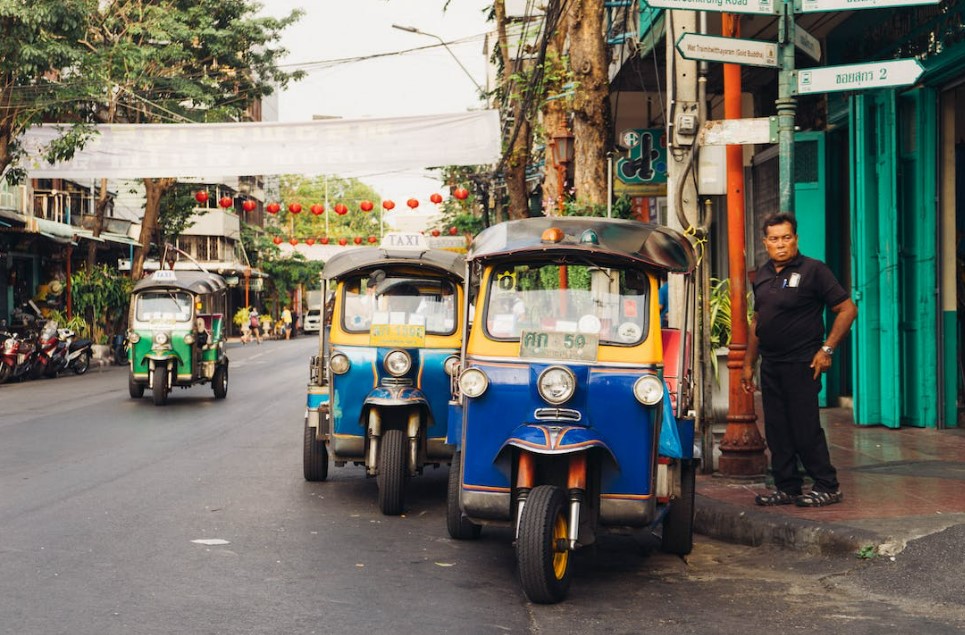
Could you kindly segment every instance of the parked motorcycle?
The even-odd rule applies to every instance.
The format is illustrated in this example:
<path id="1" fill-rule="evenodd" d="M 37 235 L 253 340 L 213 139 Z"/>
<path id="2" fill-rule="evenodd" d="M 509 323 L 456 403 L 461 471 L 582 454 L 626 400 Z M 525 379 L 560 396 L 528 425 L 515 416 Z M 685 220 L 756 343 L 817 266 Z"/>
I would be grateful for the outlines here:
<path id="1" fill-rule="evenodd" d="M 75 340 L 75 332 L 70 329 L 59 329 L 56 322 L 48 321 L 40 337 L 40 362 L 43 366 L 43 374 L 48 377 L 54 377 L 62 371 L 69 369 L 79 376 L 86 373 L 89 367 L 92 354 L 92 340 L 85 338 Z"/>
<path id="2" fill-rule="evenodd" d="M 28 332 L 24 335 L 10 334 L 4 339 L 2 350 L 0 354 L 0 381 L 20 380 L 39 376 L 39 372 L 42 368 L 38 358 L 39 351 L 36 333 Z"/>
<path id="3" fill-rule="evenodd" d="M 92 355 L 92 340 L 88 338 L 73 339 L 76 335 L 71 329 L 60 329 L 60 335 L 67 349 L 66 363 L 66 367 L 71 370 L 77 375 L 83 375 L 89 369 Z"/>

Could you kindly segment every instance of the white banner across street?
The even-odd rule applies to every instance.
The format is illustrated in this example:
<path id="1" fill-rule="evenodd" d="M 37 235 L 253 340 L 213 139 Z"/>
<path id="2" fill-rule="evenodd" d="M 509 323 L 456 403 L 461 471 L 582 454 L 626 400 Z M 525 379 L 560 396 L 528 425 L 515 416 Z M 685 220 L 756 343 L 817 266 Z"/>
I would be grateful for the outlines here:
<path id="1" fill-rule="evenodd" d="M 117 124 L 96 126 L 97 132 L 71 160 L 51 165 L 42 159 L 42 147 L 60 134 L 55 123 L 30 129 L 23 139 L 29 158 L 25 166 L 30 178 L 117 179 L 294 174 L 330 174 L 344 177 L 450 165 L 475 165 L 496 163 L 501 153 L 499 118 L 495 110 L 462 113 L 391 118 L 339 119 L 292 123 L 156 124 Z"/>

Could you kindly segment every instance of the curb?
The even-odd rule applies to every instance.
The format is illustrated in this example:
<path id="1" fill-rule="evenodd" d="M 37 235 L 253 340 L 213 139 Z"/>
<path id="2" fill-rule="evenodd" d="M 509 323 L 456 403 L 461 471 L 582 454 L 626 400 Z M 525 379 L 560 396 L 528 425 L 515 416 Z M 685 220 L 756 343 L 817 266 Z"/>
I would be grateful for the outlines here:
<path id="1" fill-rule="evenodd" d="M 724 541 L 756 547 L 767 544 L 814 554 L 839 556 L 854 554 L 866 546 L 883 544 L 888 539 L 876 533 L 837 523 L 823 523 L 753 510 L 718 501 L 698 494 L 696 498 L 694 531 L 703 535 Z"/>

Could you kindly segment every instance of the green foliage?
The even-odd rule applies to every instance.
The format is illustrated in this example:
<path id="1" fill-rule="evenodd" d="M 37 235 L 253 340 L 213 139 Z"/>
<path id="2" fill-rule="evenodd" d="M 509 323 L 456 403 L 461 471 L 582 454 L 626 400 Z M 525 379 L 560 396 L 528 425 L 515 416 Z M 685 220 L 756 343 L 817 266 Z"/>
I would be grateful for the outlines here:
<path id="1" fill-rule="evenodd" d="M 860 559 L 874 559 L 878 554 L 877 545 L 865 545 L 856 552 L 856 557 Z"/>
<path id="2" fill-rule="evenodd" d="M 709 301 L 709 321 L 711 326 L 710 339 L 711 350 L 728 347 L 730 343 L 732 322 L 731 315 L 731 304 L 729 284 L 729 279 L 721 279 L 711 278 Z"/>
<path id="3" fill-rule="evenodd" d="M 189 222 L 197 210 L 194 196 L 197 190 L 197 186 L 179 183 L 165 192 L 161 197 L 158 224 L 163 238 L 162 242 L 174 242 L 179 235 L 189 226 Z"/>
<path id="4" fill-rule="evenodd" d="M 273 227 L 277 228 L 277 234 L 287 239 L 292 234 L 300 240 L 310 237 L 319 238 L 325 235 L 326 217 L 329 225 L 328 236 L 332 238 L 379 235 L 379 215 L 382 210 L 380 196 L 373 188 L 355 179 L 346 179 L 330 176 L 321 176 L 310 178 L 293 175 L 288 175 L 281 178 L 280 194 L 284 203 L 281 211 L 270 220 Z M 325 205 L 327 182 L 328 204 L 324 213 L 317 216 L 311 213 L 310 207 L 315 204 Z M 303 211 L 292 215 L 287 208 L 289 203 L 300 203 Z M 369 212 L 360 211 L 359 204 L 367 199 L 375 207 Z M 339 215 L 333 210 L 338 203 L 344 204 L 349 210 L 345 215 Z M 396 200 L 396 210 L 404 203 Z"/>
<path id="5" fill-rule="evenodd" d="M 47 315 L 47 319 L 57 322 L 59 328 L 64 328 L 72 330 L 81 337 L 90 337 L 90 329 L 86 321 L 79 315 L 74 315 L 72 318 L 68 319 L 65 313 L 58 310 L 50 310 Z"/>
<path id="6" fill-rule="evenodd" d="M 105 264 L 91 269 L 77 271 L 71 276 L 72 298 L 73 307 L 79 315 L 84 316 L 86 323 L 89 327 L 87 331 L 96 343 L 106 343 L 110 334 L 119 332 L 124 321 L 129 303 L 132 285 L 130 279 L 119 274 Z"/>
<path id="7" fill-rule="evenodd" d="M 289 303 L 295 289 L 302 285 L 310 289 L 318 289 L 320 276 L 324 263 L 305 259 L 301 254 L 294 252 L 288 257 L 281 257 L 278 250 L 274 248 L 275 254 L 271 257 L 260 262 L 260 268 L 271 277 L 266 282 L 266 291 L 275 298 L 276 309 Z"/>
<path id="8" fill-rule="evenodd" d="M 564 202 L 563 213 L 564 216 L 573 216 L 596 217 L 605 218 L 607 215 L 607 206 L 604 204 L 590 204 L 575 200 L 568 200 Z M 628 219 L 634 219 L 630 197 L 624 195 L 613 202 L 611 213 L 611 218 Z"/>

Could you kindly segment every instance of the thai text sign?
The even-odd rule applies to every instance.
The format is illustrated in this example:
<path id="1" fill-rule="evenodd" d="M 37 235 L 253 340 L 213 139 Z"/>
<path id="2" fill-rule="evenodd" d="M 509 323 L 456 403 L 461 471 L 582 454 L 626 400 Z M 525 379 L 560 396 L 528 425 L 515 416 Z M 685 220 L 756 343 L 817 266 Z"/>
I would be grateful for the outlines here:
<path id="1" fill-rule="evenodd" d="M 371 346 L 395 346 L 407 348 L 420 348 L 424 346 L 425 338 L 425 325 L 389 324 L 371 324 L 369 342 Z"/>
<path id="2" fill-rule="evenodd" d="M 914 83 L 923 72 L 921 64 L 916 59 L 905 59 L 848 65 L 823 67 L 802 70 L 798 71 L 797 93 L 801 94 L 872 89 L 887 87 L 908 85 Z"/>
<path id="3" fill-rule="evenodd" d="M 593 361 L 597 358 L 599 338 L 596 334 L 524 331 L 520 335 L 520 358 L 536 358 L 566 360 Z"/>

